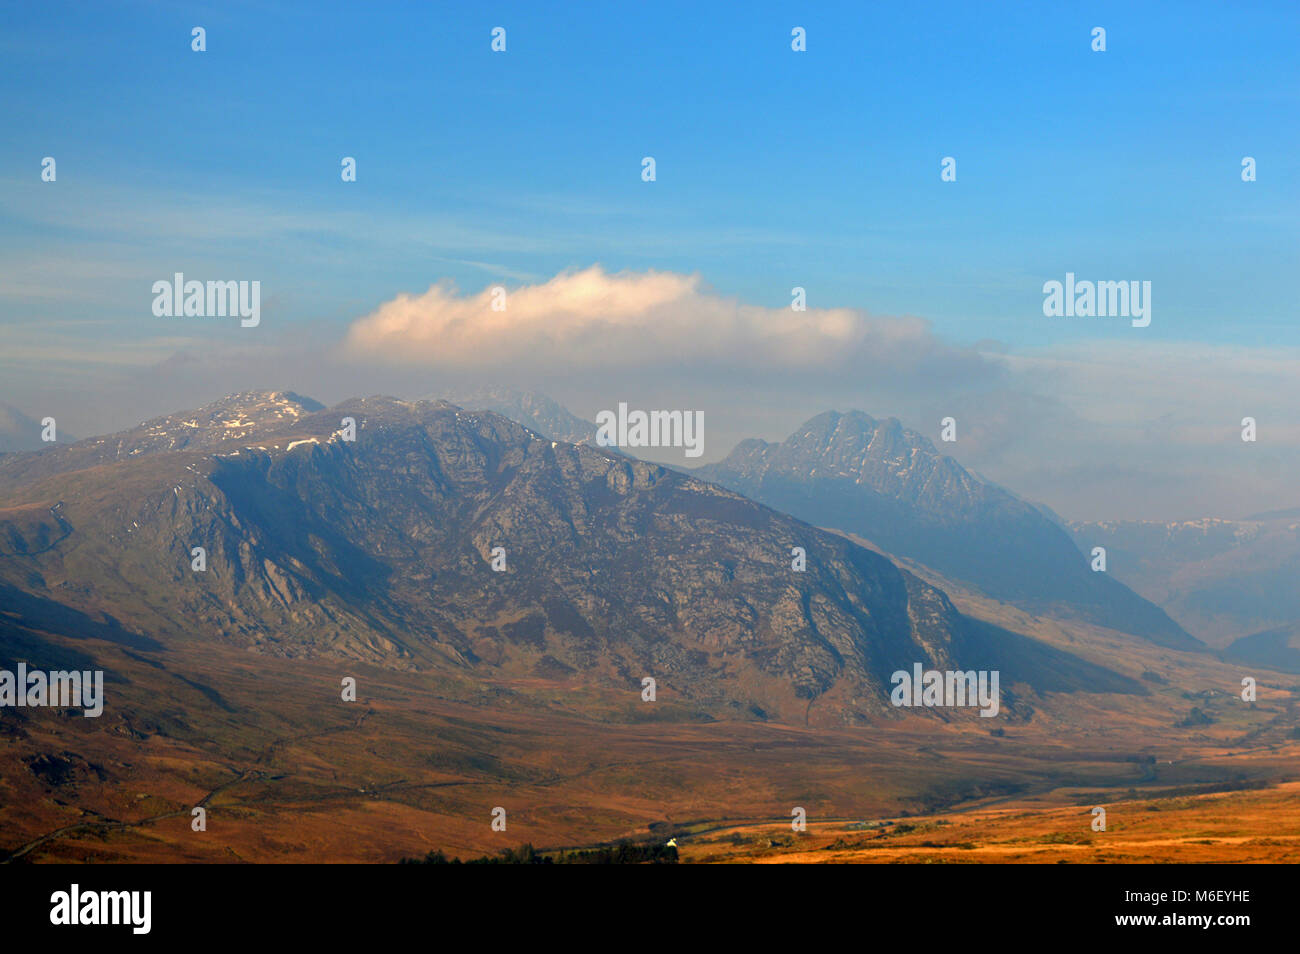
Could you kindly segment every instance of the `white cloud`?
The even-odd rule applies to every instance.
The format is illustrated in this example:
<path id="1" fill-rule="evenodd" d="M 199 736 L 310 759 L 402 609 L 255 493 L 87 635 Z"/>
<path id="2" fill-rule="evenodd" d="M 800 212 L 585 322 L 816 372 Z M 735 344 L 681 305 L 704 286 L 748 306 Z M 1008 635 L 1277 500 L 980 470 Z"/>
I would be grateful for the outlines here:
<path id="1" fill-rule="evenodd" d="M 921 318 L 879 318 L 854 309 L 769 307 L 746 304 L 706 289 L 699 276 L 662 271 L 607 273 L 599 266 L 563 273 L 541 283 L 508 289 L 506 309 L 494 312 L 492 288 L 462 296 L 449 282 L 434 284 L 424 295 L 398 295 L 352 325 L 343 346 L 346 354 L 383 363 L 449 367 L 500 367 L 521 364 L 552 370 L 568 368 L 716 368 L 829 375 L 915 372 L 941 363 L 952 370 L 963 364 L 976 371 L 989 367 L 975 352 L 942 345 Z"/>

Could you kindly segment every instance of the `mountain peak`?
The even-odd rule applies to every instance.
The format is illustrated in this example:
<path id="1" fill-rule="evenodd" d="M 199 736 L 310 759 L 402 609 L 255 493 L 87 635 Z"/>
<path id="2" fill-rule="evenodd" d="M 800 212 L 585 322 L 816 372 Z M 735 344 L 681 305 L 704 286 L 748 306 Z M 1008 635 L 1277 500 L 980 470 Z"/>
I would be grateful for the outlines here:
<path id="1" fill-rule="evenodd" d="M 18 454 L 6 459 L 0 469 L 0 484 L 10 484 L 53 474 L 161 452 L 188 450 L 207 450 L 260 442 L 270 435 L 293 429 L 301 422 L 325 409 L 321 403 L 288 390 L 250 390 L 229 395 L 200 407 L 146 420 L 134 428 L 112 434 L 89 438 L 69 444 L 60 444 L 39 454 Z"/>
<path id="2" fill-rule="evenodd" d="M 851 410 L 846 412 L 828 411 L 809 419 L 780 444 L 749 440 L 741 442 L 724 461 L 715 466 L 722 472 L 749 475 L 750 479 L 769 474 L 805 474 L 811 477 L 843 480 L 894 496 L 909 497 L 942 494 L 948 505 L 960 500 L 966 506 L 992 492 L 950 458 L 940 453 L 926 436 L 905 427 L 896 417 L 877 419 L 861 411 Z"/>
<path id="3" fill-rule="evenodd" d="M 895 417 L 878 420 L 860 411 L 829 411 L 808 420 L 781 444 L 742 441 L 723 462 L 698 469 L 695 474 L 818 526 L 833 527 L 871 541 L 887 552 L 917 561 L 951 578 L 967 581 L 994 598 L 1021 603 L 1035 610 L 1058 606 L 1089 621 L 1142 635 L 1168 646 L 1191 649 L 1199 645 L 1167 615 L 1104 573 L 1094 573 L 1064 529 L 1037 507 L 972 474 L 951 457 L 940 453 L 928 438 L 903 426 Z"/>
<path id="4" fill-rule="evenodd" d="M 250 390 L 232 394 L 198 408 L 194 413 L 201 417 L 215 418 L 220 415 L 241 412 L 248 414 L 270 415 L 280 419 L 293 418 L 324 409 L 324 405 L 314 399 L 286 390 Z M 158 420 L 165 420 L 177 415 L 172 415 Z"/>

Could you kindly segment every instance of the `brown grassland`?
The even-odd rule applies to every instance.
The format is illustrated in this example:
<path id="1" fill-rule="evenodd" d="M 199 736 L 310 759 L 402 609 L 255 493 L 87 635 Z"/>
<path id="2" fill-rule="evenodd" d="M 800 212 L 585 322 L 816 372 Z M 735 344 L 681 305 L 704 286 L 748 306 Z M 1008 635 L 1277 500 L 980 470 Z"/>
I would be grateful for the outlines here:
<path id="1" fill-rule="evenodd" d="M 990 720 L 913 715 L 865 726 L 819 725 L 814 708 L 806 725 L 716 720 L 662 686 L 657 703 L 641 703 L 638 686 L 597 690 L 579 683 L 525 678 L 486 683 L 463 676 L 390 671 L 327 658 L 273 658 L 195 640 L 151 657 L 98 640 L 61 641 L 69 651 L 90 651 L 114 676 L 104 717 L 86 720 L 77 710 L 6 710 L 0 716 L 0 857 L 23 862 L 391 862 L 437 849 L 465 858 L 528 842 L 545 849 L 675 837 L 687 862 L 963 862 L 1300 861 L 1300 754 L 1295 677 L 1260 672 L 1257 703 L 1239 699 L 1241 672 L 1208 656 L 1163 650 L 1111 633 L 1008 613 L 1006 622 L 1132 676 L 1159 673 L 1146 696 L 1063 693 L 1035 697 L 1032 717 Z M 359 701 L 340 701 L 342 675 L 358 678 Z M 792 832 L 789 812 L 797 805 L 808 812 L 808 832 Z M 507 808 L 507 832 L 492 832 L 489 815 L 495 806 Z M 1107 832 L 1089 830 L 1095 805 L 1107 807 Z M 207 809 L 207 832 L 191 831 L 190 809 Z M 1210 718 L 1205 724 L 1182 724 L 1193 705 Z"/>

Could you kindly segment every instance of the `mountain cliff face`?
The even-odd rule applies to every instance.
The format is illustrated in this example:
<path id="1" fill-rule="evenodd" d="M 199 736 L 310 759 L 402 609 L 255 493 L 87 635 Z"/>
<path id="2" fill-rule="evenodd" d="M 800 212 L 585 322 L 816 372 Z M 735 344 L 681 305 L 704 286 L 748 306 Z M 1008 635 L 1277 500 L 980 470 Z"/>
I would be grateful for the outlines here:
<path id="1" fill-rule="evenodd" d="M 1135 691 L 1124 679 L 1037 643 L 960 616 L 941 592 L 876 553 L 715 486 L 654 465 L 540 437 L 499 415 L 436 403 L 374 398 L 346 402 L 328 410 L 285 392 L 242 396 L 39 456 L 41 461 L 0 462 L 0 592 L 17 622 L 59 628 L 57 608 L 71 619 L 94 619 L 118 640 L 219 640 L 282 656 L 329 654 L 392 666 L 582 680 L 638 690 L 644 676 L 710 710 L 804 717 L 814 700 L 822 717 L 852 721 L 889 712 L 888 675 L 919 662 L 931 669 L 997 668 L 1037 689 Z M 791 570 L 791 548 L 807 550 L 807 572 Z M 194 547 L 206 552 L 206 570 L 192 569 Z M 345 440 L 344 417 L 356 420 L 356 440 Z"/>
<path id="2" fill-rule="evenodd" d="M 1200 645 L 1162 611 L 1106 574 L 1094 572 L 1064 529 L 1035 507 L 972 475 L 951 458 L 940 454 L 926 437 L 904 428 L 896 419 L 879 421 L 857 411 L 842 414 L 830 411 L 811 419 L 782 444 L 745 440 L 724 460 L 693 473 L 814 524 L 834 528 L 866 538 L 891 553 L 922 563 L 949 577 L 968 582 L 990 595 L 1039 612 L 1056 612 L 1142 636 L 1173 648 L 1195 648 Z"/>

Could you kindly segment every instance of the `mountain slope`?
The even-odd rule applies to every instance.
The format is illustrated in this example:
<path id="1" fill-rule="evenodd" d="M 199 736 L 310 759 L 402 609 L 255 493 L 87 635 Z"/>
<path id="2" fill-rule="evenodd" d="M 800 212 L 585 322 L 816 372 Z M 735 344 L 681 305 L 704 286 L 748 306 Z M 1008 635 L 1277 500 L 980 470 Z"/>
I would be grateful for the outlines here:
<path id="1" fill-rule="evenodd" d="M 859 411 L 846 413 L 828 412 L 809 420 L 782 444 L 750 439 L 739 444 L 724 461 L 695 470 L 695 474 L 819 526 L 831 527 L 866 538 L 890 553 L 915 560 L 953 578 L 972 583 L 991 596 L 1043 612 L 1056 612 L 1142 636 L 1170 648 L 1193 649 L 1200 645 L 1161 610 L 1106 574 L 1095 572 L 1064 530 L 1037 508 L 972 475 L 951 458 L 938 453 L 931 441 L 891 419 L 880 422 Z"/>
<path id="2" fill-rule="evenodd" d="M 1231 661 L 1269 668 L 1288 673 L 1300 673 L 1300 623 L 1292 623 L 1285 626 L 1245 636 L 1233 641 L 1224 652 L 1223 657 Z"/>
<path id="3" fill-rule="evenodd" d="M 0 498 L 0 581 L 44 604 L 52 600 L 136 637 L 161 640 L 217 640 L 280 656 L 329 655 L 412 669 L 438 668 L 518 677 L 580 675 L 583 681 L 638 690 L 643 676 L 711 711 L 770 714 L 803 721 L 815 699 L 816 717 L 850 722 L 888 713 L 888 674 L 918 662 L 932 669 L 1003 669 L 1030 690 L 1142 692 L 1140 685 L 1057 650 L 960 616 L 943 593 L 873 552 L 720 488 L 663 468 L 586 447 L 547 441 L 498 415 L 439 404 L 371 398 L 317 411 L 275 394 L 247 395 L 77 447 Z M 807 549 L 807 572 L 791 571 L 790 550 Z M 339 422 L 347 416 L 357 420 L 357 440 L 344 441 Z M 191 570 L 191 547 L 206 549 L 206 571 Z M 506 571 L 490 568 L 496 547 L 504 548 Z"/>

